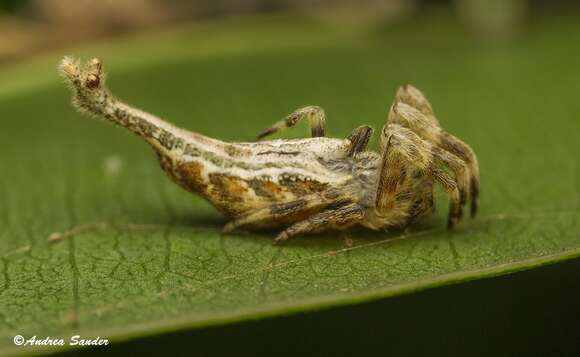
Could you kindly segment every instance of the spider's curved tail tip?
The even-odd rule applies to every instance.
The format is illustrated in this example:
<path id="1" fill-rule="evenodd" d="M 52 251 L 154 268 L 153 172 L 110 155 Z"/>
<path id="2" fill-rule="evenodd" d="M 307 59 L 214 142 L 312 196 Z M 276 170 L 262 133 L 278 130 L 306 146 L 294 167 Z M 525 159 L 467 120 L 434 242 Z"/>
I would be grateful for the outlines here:
<path id="1" fill-rule="evenodd" d="M 57 68 L 60 75 L 66 79 L 70 80 L 79 75 L 79 65 L 78 61 L 69 56 L 65 56 L 59 63 Z"/>
<path id="2" fill-rule="evenodd" d="M 101 59 L 93 58 L 81 65 L 80 61 L 69 56 L 65 56 L 59 63 L 58 70 L 62 77 L 63 77 L 75 86 L 81 85 L 91 89 L 99 87 L 102 83 L 104 78 Z"/>

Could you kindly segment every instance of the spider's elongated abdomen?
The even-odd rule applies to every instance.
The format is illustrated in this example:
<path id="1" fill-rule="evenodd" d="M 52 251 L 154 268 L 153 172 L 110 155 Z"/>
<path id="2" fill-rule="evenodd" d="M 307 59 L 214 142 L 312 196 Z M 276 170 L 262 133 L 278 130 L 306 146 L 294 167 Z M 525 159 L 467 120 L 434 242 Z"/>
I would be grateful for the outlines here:
<path id="1" fill-rule="evenodd" d="M 311 138 L 294 140 L 277 140 L 252 143 L 216 143 L 212 141 L 211 148 L 204 142 L 191 142 L 198 148 L 188 155 L 160 153 L 161 164 L 166 173 L 181 186 L 204 197 L 227 216 L 236 216 L 245 212 L 273 204 L 293 201 L 314 193 L 321 192 L 333 187 L 339 187 L 352 181 L 350 163 L 346 156 L 349 141 L 329 138 Z"/>

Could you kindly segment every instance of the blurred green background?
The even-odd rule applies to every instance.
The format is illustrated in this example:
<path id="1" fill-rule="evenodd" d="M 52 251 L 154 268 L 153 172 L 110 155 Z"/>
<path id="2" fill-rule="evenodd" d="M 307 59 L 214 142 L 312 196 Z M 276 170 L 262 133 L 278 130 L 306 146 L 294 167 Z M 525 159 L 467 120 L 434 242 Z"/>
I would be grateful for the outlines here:
<path id="1" fill-rule="evenodd" d="M 180 23 L 203 22 L 218 19 L 244 16 L 289 14 L 311 16 L 318 20 L 344 26 L 364 26 L 378 28 L 415 19 L 419 15 L 435 7 L 447 9 L 453 15 L 448 21 L 459 22 L 462 27 L 458 30 L 468 32 L 474 36 L 474 40 L 485 42 L 509 42 L 528 29 L 536 19 L 555 11 L 564 14 L 576 1 L 506 0 L 321 0 L 314 1 L 304 0 L 201 0 L 196 1 L 130 0 L 119 1 L 107 0 L 100 1 L 86 0 L 75 1 L 59 0 L 1 0 L 0 5 L 0 32 L 2 36 L 0 43 L 0 61 L 24 56 L 48 49 L 96 39 L 170 26 Z"/>
<path id="2" fill-rule="evenodd" d="M 2 239 L 6 248 L 18 248 L 24 240 L 42 248 L 43 234 L 80 222 L 113 220 L 140 223 L 190 225 L 214 230 L 222 223 L 213 209 L 199 200 L 194 203 L 163 177 L 143 144 L 101 123 L 78 119 L 68 104 L 68 94 L 55 78 L 54 66 L 63 53 L 102 57 L 111 72 L 110 85 L 120 97 L 193 130 L 228 140 L 249 140 L 259 130 L 291 110 L 312 103 L 327 109 L 329 135 L 343 137 L 361 123 L 380 128 L 396 87 L 408 81 L 426 92 L 445 127 L 472 145 L 480 157 L 483 178 L 482 215 L 579 209 L 580 205 L 578 154 L 580 69 L 580 8 L 576 1 L 474 0 L 438 1 L 378 0 L 352 1 L 194 1 L 128 0 L 122 1 L 0 0 L 0 137 L 4 150 L 0 168 L 3 194 L 2 221 L 14 233 Z M 578 259 L 505 277 L 442 288 L 351 307 L 139 339 L 112 347 L 108 352 L 161 352 L 173 349 L 209 355 L 383 354 L 392 355 L 580 355 L 580 279 Z M 125 171 L 91 186 L 106 166 L 120 164 Z M 287 137 L 305 136 L 305 127 L 283 134 Z M 160 187 L 160 192 L 143 194 L 141 187 Z M 63 193 L 67 184 L 77 190 L 71 198 Z M 78 204 L 79 209 L 61 218 L 63 211 Z M 441 208 L 435 220 L 444 221 Z"/>

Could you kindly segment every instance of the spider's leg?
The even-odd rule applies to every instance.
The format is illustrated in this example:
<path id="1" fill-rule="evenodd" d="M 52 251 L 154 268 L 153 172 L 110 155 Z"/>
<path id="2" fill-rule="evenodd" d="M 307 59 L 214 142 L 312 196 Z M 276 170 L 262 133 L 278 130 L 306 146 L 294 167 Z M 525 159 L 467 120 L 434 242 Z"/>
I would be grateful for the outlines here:
<path id="1" fill-rule="evenodd" d="M 352 132 L 348 137 L 351 143 L 348 154 L 349 157 L 352 157 L 361 152 L 365 151 L 367 147 L 371 137 L 373 133 L 373 129 L 368 126 L 360 126 L 355 129 Z"/>
<path id="2" fill-rule="evenodd" d="M 395 98 L 394 102 L 402 102 L 410 106 L 415 108 L 421 112 L 437 125 L 439 124 L 435 116 L 431 105 L 423 93 L 412 85 L 407 84 L 400 87 L 397 92 Z"/>
<path id="3" fill-rule="evenodd" d="M 270 127 L 263 130 L 257 135 L 257 139 L 261 139 L 267 136 L 294 126 L 300 121 L 304 119 L 307 119 L 309 123 L 312 137 L 321 137 L 325 136 L 326 120 L 324 110 L 317 106 L 309 106 L 298 109 L 287 116 Z"/>
<path id="4" fill-rule="evenodd" d="M 478 209 L 479 201 L 480 179 L 478 162 L 474 152 L 469 146 L 459 139 L 443 130 L 441 138 L 441 147 L 451 153 L 458 157 L 466 163 L 469 170 L 469 184 L 470 208 L 470 212 L 472 217 L 476 215 Z"/>
<path id="5" fill-rule="evenodd" d="M 431 143 L 436 147 L 443 159 L 456 176 L 463 205 L 469 198 L 471 201 L 471 216 L 475 215 L 478 206 L 479 184 L 479 169 L 477 159 L 472 149 L 459 139 L 442 129 L 435 118 L 428 102 L 418 90 L 411 86 L 400 87 L 389 114 L 388 123 L 401 125 L 412 130 L 423 139 Z"/>
<path id="6" fill-rule="evenodd" d="M 307 195 L 297 200 L 281 203 L 272 204 L 272 205 L 250 211 L 236 217 L 225 225 L 223 229 L 224 232 L 230 232 L 238 228 L 249 225 L 258 225 L 265 222 L 275 222 L 294 215 L 300 215 L 319 210 L 331 204 L 350 202 L 350 198 L 336 190 L 330 189 L 323 192 Z"/>
<path id="7" fill-rule="evenodd" d="M 364 209 L 359 205 L 355 203 L 350 203 L 341 206 L 330 208 L 309 217 L 292 225 L 283 231 L 275 238 L 275 242 L 278 243 L 300 234 L 314 232 L 319 232 L 326 229 L 345 229 L 357 223 L 363 219 L 364 215 Z"/>
<path id="8" fill-rule="evenodd" d="M 422 215 L 421 209 L 425 210 L 431 207 L 431 196 L 425 193 L 425 185 L 430 185 L 434 182 L 440 183 L 448 194 L 450 200 L 448 222 L 448 228 L 452 227 L 461 219 L 461 201 L 457 180 L 440 167 L 453 170 L 451 166 L 455 164 L 447 157 L 440 154 L 428 141 L 424 140 L 411 130 L 396 124 L 389 124 L 383 130 L 381 139 L 382 143 L 382 161 L 375 206 L 379 215 L 385 218 L 387 225 L 401 225 L 414 217 Z M 422 196 L 417 199 L 417 189 Z"/>
<path id="9" fill-rule="evenodd" d="M 413 192 L 415 193 L 412 205 L 410 211 L 409 219 L 409 223 L 418 220 L 424 216 L 434 213 L 435 209 L 434 201 L 433 182 L 430 180 L 421 180 L 419 185 L 415 185 Z"/>

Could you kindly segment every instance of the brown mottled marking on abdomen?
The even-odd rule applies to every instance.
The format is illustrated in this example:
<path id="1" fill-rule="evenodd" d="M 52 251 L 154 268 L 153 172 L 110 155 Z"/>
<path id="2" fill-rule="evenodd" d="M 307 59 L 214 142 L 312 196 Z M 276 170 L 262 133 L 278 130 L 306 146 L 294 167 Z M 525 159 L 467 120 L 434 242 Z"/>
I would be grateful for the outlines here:
<path id="1" fill-rule="evenodd" d="M 255 201 L 251 199 L 249 194 L 248 183 L 242 179 L 237 177 L 221 173 L 212 173 L 208 175 L 211 187 L 207 194 L 209 201 L 223 213 L 228 216 L 235 216 L 252 209 L 258 208 Z"/>
<path id="2" fill-rule="evenodd" d="M 208 187 L 208 183 L 204 179 L 202 175 L 203 167 L 200 163 L 194 161 L 194 162 L 183 163 L 177 166 L 177 169 L 181 180 L 180 184 L 189 190 L 200 194 L 204 196 L 204 198 Z"/>
<path id="3" fill-rule="evenodd" d="M 228 175 L 220 174 L 210 174 L 210 181 L 216 186 L 220 186 L 224 188 L 226 193 L 227 191 L 234 196 L 238 196 L 243 194 L 248 191 L 247 182 L 237 177 Z"/>
<path id="4" fill-rule="evenodd" d="M 240 178 L 221 173 L 210 173 L 209 176 L 209 180 L 212 185 L 212 194 L 222 198 L 224 200 L 231 201 L 245 198 L 245 194 L 248 190 L 246 182 Z"/>
<path id="5" fill-rule="evenodd" d="M 287 195 L 287 190 L 283 187 L 271 181 L 265 180 L 253 179 L 248 181 L 248 185 L 252 188 L 256 196 L 269 200 L 274 202 L 283 200 Z"/>

